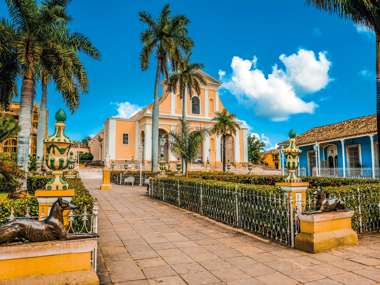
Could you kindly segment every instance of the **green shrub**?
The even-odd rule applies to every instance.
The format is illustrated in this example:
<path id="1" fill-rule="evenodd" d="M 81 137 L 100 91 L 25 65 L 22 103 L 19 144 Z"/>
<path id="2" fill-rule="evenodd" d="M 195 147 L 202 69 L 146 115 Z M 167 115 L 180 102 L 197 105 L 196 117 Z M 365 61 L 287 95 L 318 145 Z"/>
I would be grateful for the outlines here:
<path id="1" fill-rule="evenodd" d="M 215 180 L 232 182 L 237 183 L 249 184 L 266 185 L 274 185 L 279 182 L 282 182 L 284 178 L 281 176 L 270 176 L 258 175 L 238 174 L 218 172 L 190 172 L 188 177 L 194 178 Z M 352 178 L 345 178 L 323 177 L 302 177 L 303 182 L 309 182 L 311 188 L 315 188 L 319 186 L 323 187 L 332 186 L 339 186 L 363 184 L 380 184 L 379 180 L 370 179 Z"/>
<path id="2" fill-rule="evenodd" d="M 94 157 L 93 156 L 91 153 L 87 152 L 88 153 L 80 153 L 79 156 L 79 162 L 82 163 L 88 162 L 92 161 Z"/>
<path id="3" fill-rule="evenodd" d="M 27 185 L 27 189 L 29 194 L 34 195 L 35 191 L 38 190 L 44 189 L 49 180 L 53 179 L 52 178 L 51 176 L 42 176 L 38 175 L 40 176 L 28 176 Z"/>
<path id="4" fill-rule="evenodd" d="M 21 217 L 26 215 L 27 208 L 29 207 L 29 214 L 32 216 L 38 216 L 38 203 L 36 198 L 34 197 L 28 197 L 26 198 L 12 200 L 14 199 L 6 199 L 0 202 L 0 224 L 6 223 L 11 213 L 11 208 L 15 209 L 14 210 L 14 215 L 17 217 Z"/>
<path id="5" fill-rule="evenodd" d="M 30 216 L 38 216 L 38 203 L 36 197 L 28 197 L 28 198 L 12 200 L 13 199 L 7 199 L 3 201 L 0 201 L 0 224 L 4 223 L 9 216 L 11 207 L 14 207 L 15 216 L 25 216 L 26 206 L 30 206 Z M 75 214 L 83 213 L 85 207 L 87 208 L 87 212 L 91 214 L 94 202 L 94 199 L 89 192 L 85 187 L 81 180 L 82 179 L 75 178 L 71 179 L 67 179 L 70 188 L 75 190 L 75 194 L 72 201 L 79 209 L 74 211 Z M 43 189 L 51 177 L 41 176 L 29 176 L 28 179 L 28 189 L 29 193 L 34 193 L 36 190 Z"/>

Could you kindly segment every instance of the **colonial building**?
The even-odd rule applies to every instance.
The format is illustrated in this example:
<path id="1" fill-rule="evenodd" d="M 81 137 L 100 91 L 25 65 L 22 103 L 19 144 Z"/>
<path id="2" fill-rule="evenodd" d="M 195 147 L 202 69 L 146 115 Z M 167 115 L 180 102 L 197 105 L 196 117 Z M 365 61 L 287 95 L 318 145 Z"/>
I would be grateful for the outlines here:
<path id="1" fill-rule="evenodd" d="M 95 160 L 99 159 L 105 161 L 106 164 L 112 162 L 116 165 L 124 165 L 125 161 L 141 161 L 148 170 L 151 160 L 152 152 L 152 103 L 128 119 L 112 118 L 107 119 L 102 130 L 89 144 Z M 200 95 L 193 94 L 193 97 L 187 96 L 186 108 L 186 117 L 190 127 L 194 131 L 201 129 L 211 129 L 214 124 L 212 120 L 215 116 L 215 112 L 224 110 L 224 106 L 218 94 L 220 82 L 203 72 L 202 73 L 207 83 L 206 86 L 202 86 Z M 182 112 L 182 101 L 178 94 L 168 92 L 164 91 L 159 102 L 159 159 L 168 162 L 173 168 L 178 158 L 171 150 L 169 140 L 169 132 L 178 130 Z M 192 168 L 219 168 L 221 164 L 221 137 L 214 134 L 206 134 L 200 148 L 198 157 L 192 162 Z M 236 134 L 228 137 L 226 145 L 226 158 L 233 166 L 238 167 L 246 164 L 248 160 L 247 128 L 239 121 L 240 127 Z"/>
<path id="2" fill-rule="evenodd" d="M 300 175 L 315 176 L 358 177 L 378 178 L 380 176 L 379 169 L 378 152 L 377 125 L 376 115 L 372 115 L 348 120 L 338 123 L 313 128 L 297 137 L 297 144 L 302 151 L 300 158 Z"/>
<path id="3" fill-rule="evenodd" d="M 38 125 L 39 109 L 38 105 L 33 105 L 32 125 L 30 141 L 30 155 L 36 155 L 36 149 L 37 131 Z M 7 138 L 4 142 L 0 143 L 0 153 L 4 153 L 12 155 L 15 155 L 17 151 L 17 132 L 14 137 Z M 0 115 L 10 116 L 18 120 L 19 116 L 20 108 L 20 103 L 11 103 L 7 110 L 0 109 Z"/>

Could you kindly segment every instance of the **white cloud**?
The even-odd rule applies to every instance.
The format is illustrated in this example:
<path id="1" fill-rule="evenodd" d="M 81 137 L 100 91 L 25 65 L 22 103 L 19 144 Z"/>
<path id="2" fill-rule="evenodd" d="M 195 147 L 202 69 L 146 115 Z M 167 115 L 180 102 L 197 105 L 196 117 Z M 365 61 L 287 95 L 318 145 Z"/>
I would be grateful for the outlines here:
<path id="1" fill-rule="evenodd" d="M 369 28 L 366 26 L 362 24 L 354 24 L 354 26 L 356 30 L 359 34 L 364 34 L 368 36 L 374 35 L 373 31 Z"/>
<path id="2" fill-rule="evenodd" d="M 371 79 L 375 77 L 373 73 L 374 72 L 369 71 L 371 70 L 364 69 L 360 71 L 359 70 L 359 75 L 362 77 L 367 78 L 371 78 Z"/>
<path id="3" fill-rule="evenodd" d="M 299 97 L 298 91 L 313 93 L 327 86 L 329 79 L 328 73 L 331 63 L 326 57 L 325 53 L 319 53 L 317 58 L 313 52 L 300 49 L 297 54 L 293 54 L 289 56 L 281 55 L 280 59 L 286 67 L 286 72 L 274 65 L 270 74 L 265 75 L 264 72 L 256 67 L 257 59 L 251 60 L 246 60 L 234 55 L 231 63 L 232 73 L 231 78 L 223 83 L 222 87 L 229 91 L 246 105 L 253 105 L 258 116 L 268 117 L 275 121 L 282 121 L 287 120 L 290 115 L 302 113 L 312 114 L 317 106 L 313 101 L 307 102 Z"/>
<path id="4" fill-rule="evenodd" d="M 318 52 L 318 58 L 313 51 L 308 50 L 300 49 L 297 54 L 293 54 L 289 56 L 282 54 L 279 58 L 283 63 L 286 68 L 286 75 L 289 81 L 293 83 L 305 91 L 311 93 L 316 92 L 326 87 L 329 82 L 329 77 L 328 72 L 332 63 L 326 58 L 326 53 L 322 52 Z"/>
<path id="5" fill-rule="evenodd" d="M 142 109 L 140 106 L 133 104 L 127 101 L 123 102 L 116 103 L 117 116 L 116 114 L 114 117 L 115 118 L 120 118 L 127 119 L 131 117 L 136 114 L 136 113 Z"/>
<path id="6" fill-rule="evenodd" d="M 254 137 L 255 137 L 263 142 L 264 142 L 265 146 L 264 148 L 267 149 L 269 149 L 273 148 L 271 142 L 270 138 L 268 137 L 263 133 L 259 134 L 260 133 L 251 133 L 251 136 Z"/>
<path id="7" fill-rule="evenodd" d="M 222 80 L 226 74 L 227 73 L 223 70 L 219 70 L 218 73 L 219 79 Z"/>

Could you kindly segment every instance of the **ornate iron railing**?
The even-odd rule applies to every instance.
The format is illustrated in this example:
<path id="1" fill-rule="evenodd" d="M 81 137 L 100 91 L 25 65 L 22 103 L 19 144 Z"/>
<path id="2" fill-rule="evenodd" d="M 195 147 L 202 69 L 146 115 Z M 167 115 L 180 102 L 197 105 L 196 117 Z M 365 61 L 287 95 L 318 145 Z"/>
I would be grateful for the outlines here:
<path id="1" fill-rule="evenodd" d="M 148 195 L 153 198 L 164 201 L 177 206 L 200 214 L 224 223 L 262 236 L 285 245 L 294 246 L 294 216 L 292 208 L 292 201 L 282 192 L 276 192 L 254 191 L 250 189 L 226 188 L 222 188 L 216 185 L 187 183 L 186 181 L 164 181 L 154 179 L 150 185 Z"/>
<path id="2" fill-rule="evenodd" d="M 76 238 L 93 236 L 96 237 L 98 233 L 98 212 L 99 210 L 97 202 L 95 202 L 92 210 L 90 213 L 85 207 L 82 213 L 78 214 L 74 214 L 71 211 L 68 217 L 68 225 L 66 229 L 67 233 L 75 237 Z M 38 220 L 38 216 L 31 216 L 29 207 L 26 207 L 25 211 L 26 215 L 21 217 L 17 217 L 13 214 L 15 212 L 13 208 L 10 209 L 10 214 L 7 221 L 12 221 L 18 218 Z M 97 246 L 91 254 L 91 259 L 92 267 L 96 273 L 97 267 Z M 46 219 L 42 215 L 41 220 Z"/>
<path id="3" fill-rule="evenodd" d="M 330 198 L 336 198 L 344 202 L 347 208 L 354 211 L 354 215 L 352 219 L 352 223 L 353 229 L 359 233 L 374 232 L 380 231 L 380 189 L 376 189 L 368 185 L 366 186 L 350 186 L 344 191 L 339 191 L 338 189 L 335 191 L 329 190 Z M 307 196 L 306 211 L 312 211 L 316 209 L 316 198 L 313 191 L 308 191 Z"/>

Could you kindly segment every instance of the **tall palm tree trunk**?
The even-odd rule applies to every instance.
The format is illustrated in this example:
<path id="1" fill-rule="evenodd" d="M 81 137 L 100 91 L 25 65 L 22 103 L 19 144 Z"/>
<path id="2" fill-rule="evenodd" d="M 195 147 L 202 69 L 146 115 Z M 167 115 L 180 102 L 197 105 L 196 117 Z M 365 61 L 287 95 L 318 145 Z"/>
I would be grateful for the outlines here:
<path id="1" fill-rule="evenodd" d="M 152 162 L 151 166 L 152 172 L 158 172 L 158 161 L 159 139 L 159 92 L 160 70 L 160 60 L 158 57 L 157 63 L 155 79 L 154 95 L 154 99 L 152 115 L 152 158 L 151 162 Z"/>
<path id="2" fill-rule="evenodd" d="M 222 150 L 222 160 L 223 168 L 223 172 L 226 172 L 226 136 L 227 135 L 223 134 L 223 138 L 222 145 L 223 143 Z"/>
<path id="3" fill-rule="evenodd" d="M 39 112 L 38 128 L 37 133 L 37 156 L 36 154 L 37 162 L 37 170 L 40 171 L 42 170 L 43 159 L 44 153 L 44 141 L 46 132 L 47 118 L 47 78 L 43 76 L 41 82 L 42 92 L 40 105 Z"/>
<path id="4" fill-rule="evenodd" d="M 182 123 L 183 125 L 185 123 L 186 119 L 186 91 L 181 90 L 182 96 Z M 187 162 L 182 156 L 182 174 L 187 176 L 188 167 L 187 166 Z M 182 136 L 183 135 L 185 130 L 184 129 L 182 124 Z"/>
<path id="5" fill-rule="evenodd" d="M 32 122 L 32 112 L 34 93 L 34 80 L 25 76 L 23 79 L 22 84 L 21 98 L 19 118 L 19 126 L 17 148 L 17 163 L 23 171 L 27 172 L 28 168 L 29 157 L 30 147 L 30 142 Z M 26 175 L 22 183 L 22 190 L 26 190 L 27 184 L 27 178 Z"/>
<path id="6" fill-rule="evenodd" d="M 378 142 L 380 141 L 380 34 L 376 32 L 376 103 L 377 123 L 377 138 Z M 379 142 L 378 145 L 378 159 L 380 160 L 380 144 Z M 378 166 L 380 167 L 380 161 L 378 161 L 379 162 Z M 378 173 L 375 174 L 378 175 Z"/>

